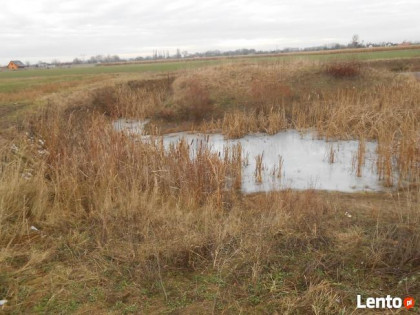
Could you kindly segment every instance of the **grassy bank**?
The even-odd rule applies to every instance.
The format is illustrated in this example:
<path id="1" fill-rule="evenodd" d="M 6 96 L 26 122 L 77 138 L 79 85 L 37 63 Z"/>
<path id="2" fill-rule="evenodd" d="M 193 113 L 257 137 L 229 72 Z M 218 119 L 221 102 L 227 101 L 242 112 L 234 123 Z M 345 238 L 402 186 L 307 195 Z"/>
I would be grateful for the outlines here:
<path id="1" fill-rule="evenodd" d="M 324 63 L 303 61 L 269 63 L 243 62 L 182 71 L 92 83 L 88 90 L 74 89 L 72 93 L 50 95 L 37 112 L 25 116 L 11 137 L 0 141 L 0 298 L 9 300 L 2 310 L 9 313 L 149 313 L 204 314 L 213 313 L 350 314 L 355 311 L 357 294 L 367 296 L 412 296 L 418 300 L 420 268 L 419 109 L 420 85 L 414 78 L 372 68 L 354 61 Z M 223 132 L 227 137 L 238 137 L 249 132 L 261 131 L 273 133 L 289 128 L 312 129 L 329 138 L 376 139 L 379 144 L 378 175 L 396 187 L 389 192 L 348 194 L 310 190 L 244 195 L 239 190 L 242 159 L 239 147 L 234 147 L 218 157 L 204 144 L 194 160 L 189 154 L 188 143 L 181 142 L 166 151 L 158 138 L 151 142 L 133 141 L 132 137 L 112 130 L 111 121 L 120 117 L 150 119 L 149 133 L 188 129 Z M 392 181 L 392 171 L 398 171 L 404 179 L 404 186 Z"/>

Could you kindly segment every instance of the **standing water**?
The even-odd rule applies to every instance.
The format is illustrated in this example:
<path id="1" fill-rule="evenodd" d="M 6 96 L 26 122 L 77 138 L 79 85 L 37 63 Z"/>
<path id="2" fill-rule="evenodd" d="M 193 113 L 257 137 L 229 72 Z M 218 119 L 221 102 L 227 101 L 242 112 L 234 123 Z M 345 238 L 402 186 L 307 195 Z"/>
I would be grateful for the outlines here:
<path id="1" fill-rule="evenodd" d="M 163 135 L 163 142 L 166 148 L 183 139 L 190 145 L 190 151 L 193 157 L 200 146 L 204 144 L 208 145 L 211 150 L 223 156 L 224 147 L 240 144 L 242 148 L 243 169 L 242 174 L 242 192 L 247 193 L 276 190 L 288 188 L 297 189 L 316 189 L 348 192 L 361 191 L 378 191 L 383 189 L 376 172 L 376 142 L 368 142 L 364 143 L 363 162 L 358 158 L 360 149 L 359 141 L 328 141 L 316 139 L 314 134 L 309 132 L 301 135 L 297 130 L 287 130 L 273 135 L 261 134 L 251 134 L 239 139 L 226 139 L 220 134 L 205 134 L 181 132 Z M 141 134 L 145 123 L 132 121 L 120 120 L 113 123 L 115 129 L 133 134 Z M 148 139 L 146 135 L 142 139 Z"/>

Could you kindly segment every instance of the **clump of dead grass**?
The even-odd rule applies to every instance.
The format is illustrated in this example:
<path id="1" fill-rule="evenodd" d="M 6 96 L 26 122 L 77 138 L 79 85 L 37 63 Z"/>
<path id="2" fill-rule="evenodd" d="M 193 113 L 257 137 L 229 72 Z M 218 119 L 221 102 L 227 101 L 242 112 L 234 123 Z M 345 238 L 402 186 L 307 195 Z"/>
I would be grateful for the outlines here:
<path id="1" fill-rule="evenodd" d="M 174 102 L 178 113 L 177 114 L 181 119 L 192 120 L 199 122 L 206 118 L 210 118 L 214 110 L 214 105 L 209 92 L 208 88 L 200 77 L 201 76 L 193 75 L 187 77 L 182 80 L 177 80 L 174 84 L 175 95 Z"/>
<path id="2" fill-rule="evenodd" d="M 120 117 L 142 119 L 155 116 L 170 120 L 174 117 L 174 113 L 166 106 L 169 98 L 172 93 L 172 84 L 175 78 L 171 76 L 158 76 L 149 79 L 139 80 L 131 80 L 127 82 L 122 82 L 116 86 L 116 103 L 114 103 L 114 108 L 118 111 L 117 115 Z"/>
<path id="3" fill-rule="evenodd" d="M 355 61 L 335 61 L 337 62 L 332 62 L 327 64 L 325 67 L 325 73 L 332 76 L 336 78 L 353 78 L 359 76 L 361 73 L 361 69 L 362 65 L 361 62 Z"/>

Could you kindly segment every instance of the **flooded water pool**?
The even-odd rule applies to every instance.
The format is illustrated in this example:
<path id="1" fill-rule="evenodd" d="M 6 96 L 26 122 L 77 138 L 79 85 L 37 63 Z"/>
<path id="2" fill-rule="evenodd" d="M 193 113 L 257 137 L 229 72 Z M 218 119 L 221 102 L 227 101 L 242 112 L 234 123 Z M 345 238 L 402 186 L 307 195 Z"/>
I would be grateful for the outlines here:
<path id="1" fill-rule="evenodd" d="M 377 144 L 373 142 L 366 142 L 364 146 L 364 158 L 358 170 L 357 163 L 358 159 L 359 141 L 328 141 L 317 139 L 315 134 L 310 132 L 302 134 L 295 130 L 289 130 L 272 135 L 262 134 L 251 134 L 239 139 L 225 139 L 222 134 L 203 134 L 182 132 L 169 134 L 162 136 L 165 147 L 184 139 L 190 146 L 190 151 L 193 157 L 198 147 L 204 144 L 208 145 L 212 151 L 223 155 L 224 147 L 240 144 L 242 148 L 243 167 L 242 172 L 242 192 L 247 193 L 276 190 L 288 188 L 297 189 L 316 189 L 348 192 L 363 191 L 379 191 L 384 189 L 376 172 L 376 150 Z M 123 123 L 118 121 L 114 123 L 115 129 L 137 135 L 146 141 L 148 136 L 141 135 L 145 122 L 126 121 Z M 258 159 L 262 159 L 261 177 L 258 182 L 255 173 Z"/>

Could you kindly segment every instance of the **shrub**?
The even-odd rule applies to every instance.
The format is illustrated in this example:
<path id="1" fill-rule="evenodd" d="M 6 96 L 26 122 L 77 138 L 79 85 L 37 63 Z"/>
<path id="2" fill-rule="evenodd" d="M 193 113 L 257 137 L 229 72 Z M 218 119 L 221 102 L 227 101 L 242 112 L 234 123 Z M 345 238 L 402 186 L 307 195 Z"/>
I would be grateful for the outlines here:
<path id="1" fill-rule="evenodd" d="M 391 67 L 391 71 L 396 72 L 403 72 L 410 71 L 410 66 L 409 62 L 408 62 L 404 60 L 397 60 Z"/>
<path id="2" fill-rule="evenodd" d="M 361 71 L 361 63 L 357 61 L 341 61 L 339 62 L 335 62 L 331 63 L 326 66 L 326 73 L 336 78 L 349 78 L 359 76 Z"/>
<path id="3" fill-rule="evenodd" d="M 94 90 L 92 93 L 92 104 L 93 110 L 98 111 L 98 112 L 107 116 L 111 116 L 115 115 L 115 106 L 117 99 L 114 87 L 105 87 Z"/>
<path id="4" fill-rule="evenodd" d="M 257 109 L 257 112 L 263 111 L 264 112 L 269 112 L 272 108 L 276 108 L 282 105 L 285 100 L 291 101 L 292 93 L 291 87 L 277 80 L 255 80 L 251 83 L 250 92 L 250 99 L 251 105 Z"/>
<path id="5" fill-rule="evenodd" d="M 200 121 L 211 116 L 214 110 L 213 102 L 210 98 L 209 90 L 201 80 L 198 76 L 193 76 L 186 79 L 182 83 L 180 87 L 179 95 L 176 99 L 176 103 L 178 107 L 178 112 L 181 119 L 191 119 L 196 121 Z"/>

